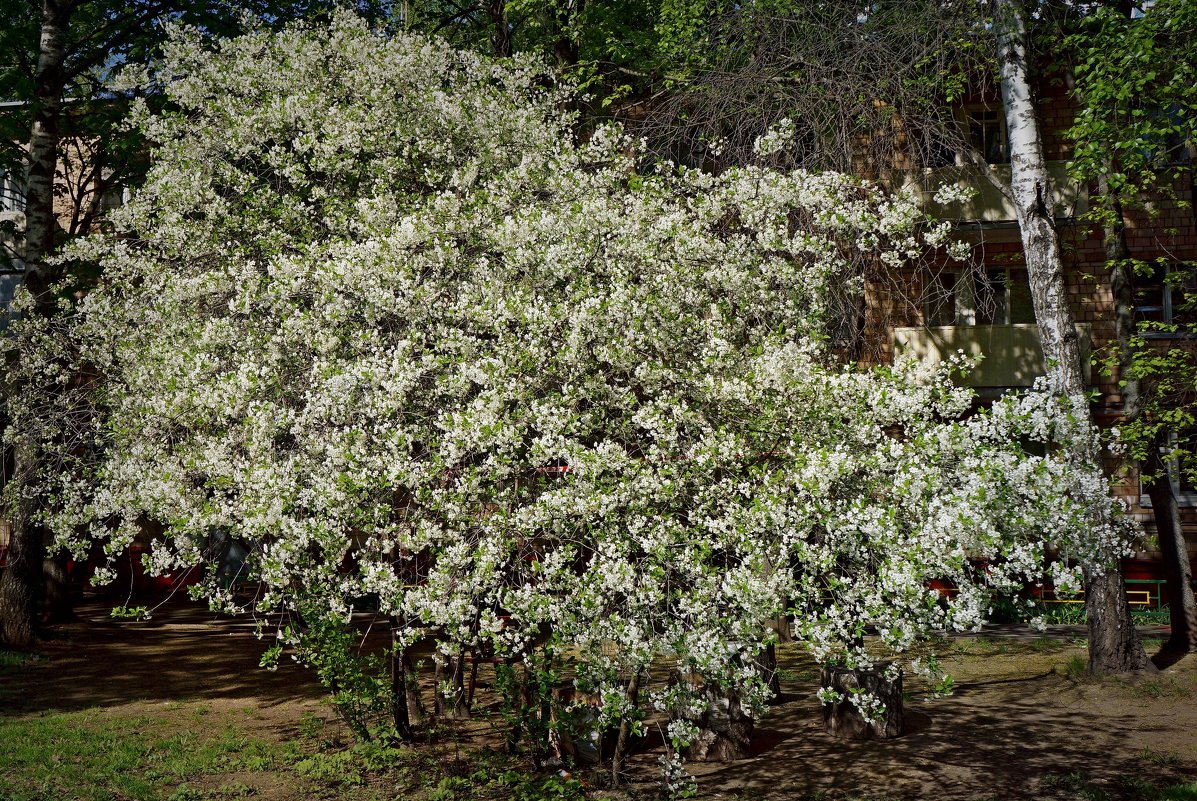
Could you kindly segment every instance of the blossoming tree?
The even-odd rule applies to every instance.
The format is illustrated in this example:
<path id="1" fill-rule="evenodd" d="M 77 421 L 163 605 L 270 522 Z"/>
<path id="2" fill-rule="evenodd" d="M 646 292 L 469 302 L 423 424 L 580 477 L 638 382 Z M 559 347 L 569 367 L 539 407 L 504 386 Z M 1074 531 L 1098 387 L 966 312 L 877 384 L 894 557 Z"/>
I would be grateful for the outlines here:
<path id="1" fill-rule="evenodd" d="M 769 686 L 757 663 L 782 618 L 820 660 L 867 667 L 866 628 L 899 653 L 930 629 L 977 628 L 995 593 L 1042 574 L 1046 542 L 1072 556 L 1119 553 L 1127 531 L 1092 528 L 1093 506 L 1110 504 L 1101 473 L 1043 445 L 1092 437 L 1074 423 L 1072 401 L 1034 392 L 968 416 L 973 396 L 950 379 L 963 365 L 844 369 L 828 348 L 832 291 L 856 285 L 865 259 L 895 266 L 945 242 L 946 227 L 925 224 L 912 202 L 846 176 L 743 168 L 716 175 L 636 163 L 637 144 L 610 127 L 575 141 L 567 98 L 532 62 L 492 62 L 419 37 L 377 35 L 349 16 L 327 26 L 248 35 L 207 48 L 184 31 L 174 40 L 161 76 L 174 110 L 136 119 L 157 146 L 149 182 L 115 218 L 113 234 L 80 242 L 70 256 L 102 264 L 103 284 L 71 310 L 73 346 L 95 376 L 94 458 L 46 483 L 60 540 L 80 553 L 96 540 L 116 556 L 150 520 L 162 527 L 149 561 L 159 572 L 202 562 L 216 531 L 248 541 L 257 612 L 303 613 L 280 637 L 312 653 L 315 622 L 343 623 L 363 598 L 391 619 L 396 657 L 425 637 L 459 676 L 466 651 L 514 660 L 568 656 L 574 681 L 594 699 L 588 725 L 621 727 L 620 749 L 654 706 L 674 748 L 664 762 L 671 781 L 680 782 L 680 754 L 704 734 L 694 721 L 716 696 L 752 717 L 764 712 Z M 241 608 L 215 577 L 200 588 L 217 608 Z M 932 579 L 955 582 L 951 599 L 928 587 Z"/>

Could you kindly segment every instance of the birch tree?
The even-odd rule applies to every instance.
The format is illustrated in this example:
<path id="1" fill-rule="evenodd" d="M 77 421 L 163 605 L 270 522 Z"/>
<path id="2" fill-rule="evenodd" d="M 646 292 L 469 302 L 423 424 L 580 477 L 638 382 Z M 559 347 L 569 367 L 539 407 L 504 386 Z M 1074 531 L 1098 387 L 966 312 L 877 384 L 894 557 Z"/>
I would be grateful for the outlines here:
<path id="1" fill-rule="evenodd" d="M 1058 377 L 1060 391 L 1072 398 L 1085 399 L 1086 389 L 1074 316 L 1068 302 L 1059 239 L 1052 215 L 1052 191 L 1028 76 L 1028 53 L 1025 13 L 1020 0 L 995 0 L 993 30 L 996 37 L 1001 91 L 1007 126 L 1011 167 L 1010 189 L 1015 206 L 1028 273 L 1037 325 L 1048 370 Z M 1124 584 L 1117 563 L 1084 563 L 1090 672 L 1111 673 L 1142 671 L 1152 667 L 1138 638 L 1132 622 Z M 1078 452 L 1077 457 L 1099 465 L 1099 452 Z M 1091 419 L 1087 403 L 1079 402 L 1075 406 L 1086 422 Z"/>

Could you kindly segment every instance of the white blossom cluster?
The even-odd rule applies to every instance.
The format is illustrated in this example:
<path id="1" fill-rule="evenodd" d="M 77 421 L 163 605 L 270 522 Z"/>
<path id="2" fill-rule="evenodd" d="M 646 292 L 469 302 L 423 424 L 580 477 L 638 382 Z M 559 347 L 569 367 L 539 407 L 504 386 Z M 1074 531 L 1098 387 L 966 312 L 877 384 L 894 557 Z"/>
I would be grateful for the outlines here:
<path id="1" fill-rule="evenodd" d="M 1069 425 L 1069 402 L 1042 390 L 970 415 L 974 397 L 952 381 L 961 360 L 936 369 L 909 362 L 869 371 L 836 366 L 826 347 L 831 290 L 848 281 L 862 252 L 895 265 L 943 240 L 908 201 L 846 176 L 740 168 L 712 176 L 665 165 L 638 170 L 635 142 L 609 126 L 576 143 L 566 100 L 532 62 L 497 63 L 404 33 L 385 38 L 343 14 L 326 27 L 247 35 L 209 49 L 185 31 L 172 40 L 164 80 L 173 110 L 137 119 L 157 145 L 148 184 L 115 219 L 115 233 L 78 243 L 69 256 L 102 264 L 104 283 L 72 313 L 80 358 L 102 377 L 99 459 L 57 489 L 53 525 L 63 543 L 81 553 L 97 540 L 114 556 L 150 521 L 162 527 L 151 560 L 159 572 L 197 564 L 214 532 L 230 532 L 252 544 L 250 568 L 265 589 L 257 609 L 317 608 L 344 617 L 365 597 L 396 618 L 408 643 L 432 632 L 446 654 L 477 646 L 515 657 L 548 636 L 569 652 L 609 718 L 628 703 L 618 677 L 666 661 L 759 714 L 768 694 L 754 663 L 784 618 L 819 659 L 867 665 L 866 631 L 900 653 L 929 630 L 978 628 L 992 596 L 1042 574 L 1046 544 L 1067 554 L 1120 553 L 1126 531 L 1093 531 L 1093 507 L 1110 503 L 1102 473 L 1051 444 L 1092 434 Z M 676 684 L 651 691 L 652 701 L 672 712 L 696 703 L 698 684 Z M 233 604 L 214 579 L 205 588 L 214 604 Z M 934 579 L 955 583 L 951 599 L 930 588 Z"/>

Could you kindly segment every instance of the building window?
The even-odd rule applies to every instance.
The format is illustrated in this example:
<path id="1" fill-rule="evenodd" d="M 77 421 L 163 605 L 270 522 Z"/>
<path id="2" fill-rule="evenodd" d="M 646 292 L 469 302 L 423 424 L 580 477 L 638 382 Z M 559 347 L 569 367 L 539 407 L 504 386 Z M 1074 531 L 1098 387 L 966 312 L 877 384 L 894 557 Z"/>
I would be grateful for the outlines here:
<path id="1" fill-rule="evenodd" d="M 1000 110 L 981 107 L 966 109 L 965 114 L 966 131 L 969 142 L 988 164 L 1003 164 L 1009 162 L 1009 155 L 1004 117 Z"/>
<path id="2" fill-rule="evenodd" d="M 1146 270 L 1140 268 L 1135 275 L 1135 318 L 1139 328 L 1147 336 L 1169 336 L 1172 332 L 1164 327 L 1197 323 L 1197 317 L 1191 308 L 1190 296 L 1197 292 L 1197 278 L 1191 270 L 1183 270 L 1174 265 L 1157 263 L 1146 265 Z"/>
<path id="3" fill-rule="evenodd" d="M 956 272 L 942 271 L 930 276 L 925 286 L 925 308 L 924 317 L 926 326 L 952 326 L 957 325 L 957 292 L 956 285 L 960 277 Z"/>
<path id="4" fill-rule="evenodd" d="M 957 272 L 944 271 L 934 274 L 928 282 L 924 309 L 926 326 L 948 326 L 1033 324 L 1035 320 L 1029 284 L 1026 271 L 999 267 L 991 267 Z"/>
<path id="5" fill-rule="evenodd" d="M 1168 444 L 1161 447 L 1161 453 L 1167 466 L 1168 477 L 1172 492 L 1179 506 L 1188 507 L 1197 507 L 1197 490 L 1190 470 L 1182 470 L 1180 460 L 1174 452 L 1180 439 L 1172 432 L 1168 437 Z M 1140 506 L 1151 509 L 1152 503 L 1140 478 Z M 1186 450 L 1192 447 L 1192 443 L 1197 442 L 1197 431 L 1185 430 L 1184 442 L 1188 443 Z M 1186 461 L 1193 458 L 1193 454 L 1186 454 Z"/>
<path id="6" fill-rule="evenodd" d="M 934 123 L 924 128 L 913 129 L 911 133 L 912 146 L 921 167 L 933 169 L 972 165 L 977 157 L 989 164 L 1009 164 L 1008 138 L 1004 115 L 1000 107 L 979 105 L 956 109 L 941 123 Z M 964 147 L 970 148 L 974 153 L 965 152 Z"/>
<path id="7" fill-rule="evenodd" d="M 7 212 L 23 212 L 25 208 L 23 189 L 19 178 L 0 168 L 0 213 Z"/>
<path id="8" fill-rule="evenodd" d="M 23 272 L 0 272 L 0 333 L 6 331 L 12 315 L 12 305 L 15 295 L 23 280 Z"/>

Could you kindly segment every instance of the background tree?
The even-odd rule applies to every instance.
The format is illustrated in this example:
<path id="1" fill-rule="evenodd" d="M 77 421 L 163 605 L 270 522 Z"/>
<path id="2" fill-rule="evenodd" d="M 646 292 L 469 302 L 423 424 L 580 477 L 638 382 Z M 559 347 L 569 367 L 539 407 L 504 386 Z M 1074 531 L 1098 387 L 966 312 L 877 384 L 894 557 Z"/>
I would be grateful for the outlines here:
<path id="1" fill-rule="evenodd" d="M 690 41 L 703 41 L 688 79 L 646 113 L 640 128 L 663 156 L 713 168 L 748 159 L 753 138 L 779 118 L 794 119 L 793 146 L 783 155 L 791 164 L 902 179 L 909 171 L 926 166 L 943 166 L 945 154 L 962 156 L 978 180 L 987 180 L 1010 198 L 1016 208 L 1040 335 L 1049 369 L 1062 371 L 1061 390 L 1077 396 L 1084 393 L 1077 334 L 1064 289 L 1062 267 L 1030 76 L 1035 68 L 1026 33 L 1027 8 L 1020 2 L 997 2 L 988 10 L 976 3 L 759 3 L 712 16 L 684 29 Z M 1147 660 L 1134 632 L 1121 575 L 1111 565 L 1087 565 L 1091 668 L 1100 673 L 1143 669 Z M 1012 177 L 1009 181 L 989 168 L 947 108 L 964 94 L 999 83 L 1010 140 Z M 905 276 L 888 288 L 883 275 L 873 279 L 872 288 L 893 298 L 910 298 Z"/>
<path id="2" fill-rule="evenodd" d="M 213 3 L 184 0 L 4 0 L 0 10 L 7 22 L 0 40 L 0 99 L 14 103 L 0 119 L 0 148 L 4 168 L 24 176 L 24 226 L 20 236 L 24 286 L 33 300 L 22 313 L 47 319 L 53 316 L 66 278 L 88 279 L 88 275 L 68 276 L 65 263 L 52 259 L 64 237 L 88 232 L 97 220 L 104 195 L 135 183 L 145 166 L 142 141 L 120 128 L 128 96 L 112 91 L 112 72 L 132 64 L 144 64 L 155 56 L 170 23 L 193 24 L 214 35 L 234 33 L 247 18 L 277 22 L 328 9 L 317 2 L 277 2 Z M 35 501 L 26 490 L 45 466 L 41 464 L 43 446 L 64 432 L 56 421 L 28 419 L 23 433 L 10 426 L 14 470 L 6 479 L 7 515 L 12 529 L 7 568 L 0 578 L 0 641 L 20 648 L 29 645 L 35 633 L 39 597 L 48 587 L 52 602 L 45 609 L 53 617 L 69 613 L 65 588 L 65 554 L 45 560 L 46 532 L 33 523 Z M 24 366 L 9 364 L 3 391 L 8 399 L 27 393 L 46 399 L 45 409 L 58 408 L 51 398 L 57 388 L 32 386 L 26 382 L 42 380 Z M 82 189 L 70 205 L 65 229 L 59 220 L 65 185 L 63 170 L 70 163 L 85 173 L 69 183 Z M 386 9 L 367 6 L 375 14 Z"/>
<path id="3" fill-rule="evenodd" d="M 1197 137 L 1197 5 L 1189 0 L 1164 0 L 1134 14 L 1128 2 L 1100 8 L 1072 24 L 1080 24 L 1066 40 L 1081 111 L 1068 134 L 1075 142 L 1071 173 L 1097 187 L 1099 200 L 1087 217 L 1102 228 L 1115 302 L 1116 339 L 1113 362 L 1121 378 L 1124 408 L 1122 430 L 1152 504 L 1159 547 L 1166 570 L 1171 631 L 1165 650 L 1184 655 L 1197 645 L 1197 606 L 1192 589 L 1192 574 L 1173 485 L 1179 471 L 1193 471 L 1192 431 L 1197 422 L 1193 391 L 1197 370 L 1193 349 L 1182 339 L 1160 340 L 1153 335 L 1187 334 L 1191 327 L 1177 322 L 1185 318 L 1193 266 L 1166 259 L 1157 264 L 1136 257 L 1128 244 L 1127 223 L 1131 214 L 1150 221 L 1152 202 L 1181 203 L 1176 188 L 1181 180 L 1193 187 L 1192 143 Z M 1165 291 L 1176 297 L 1176 320 L 1139 324 L 1136 275 L 1146 279 L 1157 271 L 1167 271 Z"/>
<path id="4" fill-rule="evenodd" d="M 1059 390 L 1071 397 L 1085 398 L 1086 388 L 1075 318 L 1068 302 L 1059 237 L 1054 223 L 1052 185 L 1047 170 L 1031 87 L 1026 13 L 1019 0 L 995 0 L 993 24 L 1011 162 L 1010 186 L 1018 221 L 1040 339 L 1048 371 L 1060 377 Z M 1151 667 L 1132 622 L 1124 584 L 1117 563 L 1085 562 L 1085 602 L 1089 641 L 1089 671 L 1096 673 L 1140 672 Z M 1085 424 L 1092 424 L 1088 403 L 1077 405 Z M 1099 452 L 1078 453 L 1078 458 L 1100 462 Z"/>

